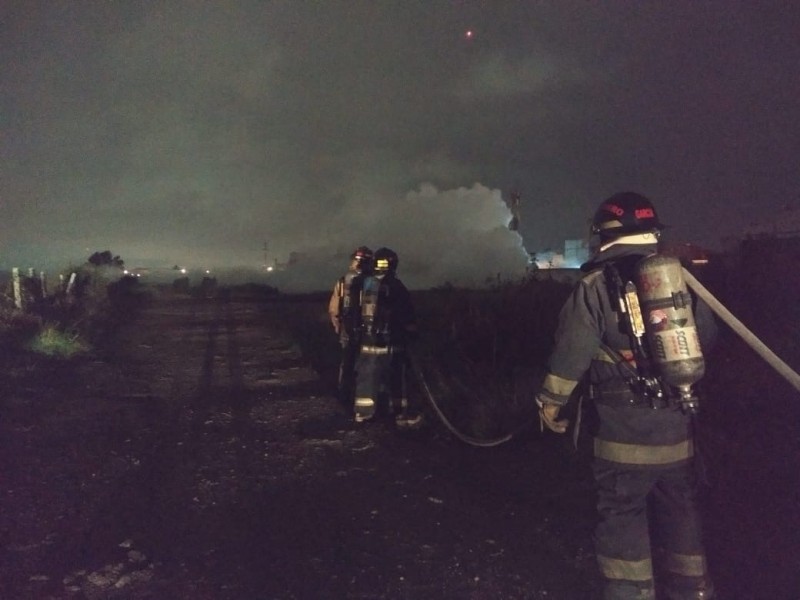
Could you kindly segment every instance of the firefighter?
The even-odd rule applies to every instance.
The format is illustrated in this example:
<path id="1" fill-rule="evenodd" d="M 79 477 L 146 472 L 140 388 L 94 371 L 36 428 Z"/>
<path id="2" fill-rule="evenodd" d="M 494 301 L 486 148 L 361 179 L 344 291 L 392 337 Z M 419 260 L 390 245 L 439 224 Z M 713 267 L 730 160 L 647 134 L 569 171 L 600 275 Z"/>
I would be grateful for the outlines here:
<path id="1" fill-rule="evenodd" d="M 659 235 L 663 227 L 651 202 L 639 193 L 623 192 L 604 200 L 594 216 L 591 232 L 599 237 L 599 247 L 582 269 L 585 274 L 561 310 L 554 348 L 549 360 L 547 376 L 536 398 L 543 429 L 564 434 L 569 423 L 557 416 L 586 374 L 592 403 L 585 420 L 594 439 L 593 473 L 597 489 L 598 522 L 594 536 L 598 565 L 604 580 L 604 600 L 655 599 L 656 579 L 665 599 L 673 600 L 703 600 L 714 597 L 713 587 L 707 571 L 697 504 L 694 459 L 693 415 L 676 399 L 674 391 L 654 374 L 623 324 L 624 318 L 615 301 L 617 281 L 630 281 L 640 260 L 656 252 Z M 701 348 L 709 349 L 716 335 L 716 326 L 709 307 L 693 297 L 692 307 Z"/>
<path id="2" fill-rule="evenodd" d="M 352 407 L 355 388 L 355 363 L 360 343 L 360 297 L 363 280 L 370 272 L 373 252 L 366 246 L 360 246 L 353 251 L 347 273 L 337 280 L 329 301 L 328 312 L 334 331 L 339 337 L 341 351 L 337 393 L 340 401 L 348 410 Z"/>
<path id="3" fill-rule="evenodd" d="M 409 406 L 406 382 L 406 373 L 408 366 L 408 343 L 416 337 L 417 327 L 415 311 L 409 291 L 396 274 L 399 261 L 397 254 L 389 248 L 381 248 L 375 251 L 372 275 L 364 279 L 361 299 L 362 317 L 361 344 L 356 367 L 358 375 L 355 402 L 355 422 L 364 422 L 378 416 L 395 416 L 395 423 L 400 427 L 414 427 L 421 421 L 421 415 L 415 406 Z"/>

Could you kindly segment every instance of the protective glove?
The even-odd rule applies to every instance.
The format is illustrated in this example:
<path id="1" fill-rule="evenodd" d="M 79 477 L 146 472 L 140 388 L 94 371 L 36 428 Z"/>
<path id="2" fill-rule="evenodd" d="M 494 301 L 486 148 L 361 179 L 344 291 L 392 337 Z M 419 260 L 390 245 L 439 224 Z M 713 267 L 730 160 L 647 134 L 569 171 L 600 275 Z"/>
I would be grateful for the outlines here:
<path id="1" fill-rule="evenodd" d="M 539 412 L 541 432 L 546 427 L 553 432 L 561 434 L 565 433 L 569 424 L 567 419 L 558 420 L 558 415 L 560 410 L 560 406 L 543 402 L 537 398 L 537 403 L 539 406 Z"/>

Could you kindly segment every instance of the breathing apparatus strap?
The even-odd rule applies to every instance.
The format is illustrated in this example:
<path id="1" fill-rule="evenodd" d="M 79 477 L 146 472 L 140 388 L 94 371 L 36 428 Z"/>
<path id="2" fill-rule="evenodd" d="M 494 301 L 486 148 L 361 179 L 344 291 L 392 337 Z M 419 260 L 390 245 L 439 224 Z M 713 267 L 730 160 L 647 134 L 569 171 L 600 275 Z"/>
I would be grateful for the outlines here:
<path id="1" fill-rule="evenodd" d="M 618 351 L 607 344 L 601 342 L 601 349 L 607 354 L 623 373 L 626 380 L 636 380 L 640 375 L 637 369 L 631 365 L 629 361 Z"/>
<path id="2" fill-rule="evenodd" d="M 604 267 L 604 274 L 611 301 L 629 338 L 635 364 L 635 369 L 620 352 L 603 343 L 602 348 L 609 354 L 616 364 L 623 378 L 628 382 L 632 390 L 649 398 L 653 407 L 668 400 L 664 385 L 657 373 L 653 372 L 649 353 L 644 342 L 645 329 L 636 287 L 632 281 L 624 283 L 617 267 L 614 263 L 607 263 Z"/>
<path id="3" fill-rule="evenodd" d="M 650 362 L 648 354 L 643 341 L 645 330 L 635 286 L 632 282 L 623 283 L 621 276 L 615 264 L 609 263 L 604 266 L 604 273 L 611 300 L 624 326 L 625 331 L 631 340 L 631 347 L 636 365 L 636 370 L 616 351 L 606 346 L 617 363 L 626 365 L 629 371 L 635 371 L 635 377 L 649 376 L 647 366 Z"/>

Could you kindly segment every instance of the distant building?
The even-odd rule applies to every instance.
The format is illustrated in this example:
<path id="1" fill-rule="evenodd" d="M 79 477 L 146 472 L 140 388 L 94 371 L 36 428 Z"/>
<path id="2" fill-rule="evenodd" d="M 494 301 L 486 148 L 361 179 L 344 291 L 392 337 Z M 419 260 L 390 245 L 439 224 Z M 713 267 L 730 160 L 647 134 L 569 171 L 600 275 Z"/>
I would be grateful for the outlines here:
<path id="1" fill-rule="evenodd" d="M 590 256 L 589 243 L 588 239 L 580 239 L 576 240 L 565 240 L 564 261 L 565 267 L 570 268 L 577 268 L 584 263 L 588 261 Z"/>
<path id="2" fill-rule="evenodd" d="M 538 269 L 549 269 L 562 268 L 564 260 L 563 254 L 548 249 L 548 250 L 537 252 L 531 254 L 531 263 Z"/>
<path id="3" fill-rule="evenodd" d="M 532 254 L 532 263 L 539 269 L 576 269 L 589 260 L 589 245 L 588 240 L 581 239 L 579 240 L 566 240 L 564 244 L 564 248 L 563 252 L 549 249 Z"/>

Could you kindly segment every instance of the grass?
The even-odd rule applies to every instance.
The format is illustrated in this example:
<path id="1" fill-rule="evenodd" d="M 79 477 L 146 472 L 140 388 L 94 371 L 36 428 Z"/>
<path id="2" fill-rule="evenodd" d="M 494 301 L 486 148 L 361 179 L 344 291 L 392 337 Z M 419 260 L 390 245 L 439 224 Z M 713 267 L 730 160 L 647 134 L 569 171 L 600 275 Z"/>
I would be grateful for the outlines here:
<path id="1" fill-rule="evenodd" d="M 90 348 L 88 344 L 82 340 L 77 333 L 73 333 L 61 331 L 55 325 L 45 325 L 26 345 L 26 349 L 36 353 L 51 357 L 62 358 L 71 358 L 88 352 Z"/>
<path id="2" fill-rule="evenodd" d="M 118 326 L 130 318 L 146 299 L 146 295 L 134 279 L 126 278 L 114 278 L 117 274 L 100 268 L 85 266 L 69 271 L 77 274 L 73 292 L 67 295 L 61 288 L 46 296 L 37 292 L 24 295 L 23 310 L 14 307 L 13 290 L 7 280 L 5 292 L 0 295 L 0 345 L 7 356 L 23 351 L 61 359 L 67 359 L 84 354 L 109 340 Z M 24 279 L 26 290 L 30 287 L 28 283 L 36 280 Z"/>

